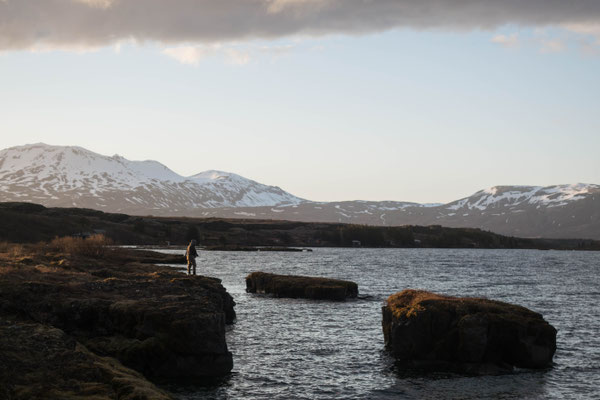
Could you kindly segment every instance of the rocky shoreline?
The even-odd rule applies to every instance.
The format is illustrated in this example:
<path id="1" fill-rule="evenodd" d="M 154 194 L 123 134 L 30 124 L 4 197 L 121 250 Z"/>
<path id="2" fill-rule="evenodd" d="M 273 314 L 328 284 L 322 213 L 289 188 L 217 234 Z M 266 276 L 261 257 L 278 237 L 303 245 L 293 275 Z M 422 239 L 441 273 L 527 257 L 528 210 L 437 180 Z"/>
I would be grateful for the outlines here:
<path id="1" fill-rule="evenodd" d="M 0 398 L 15 399 L 169 399 L 173 396 L 153 383 L 227 376 L 233 368 L 233 358 L 227 347 L 225 336 L 226 325 L 235 322 L 234 300 L 217 279 L 183 274 L 171 267 L 150 264 L 155 263 L 181 264 L 184 257 L 141 250 L 105 246 L 100 243 L 95 249 L 93 240 L 65 238 L 46 245 L 0 245 Z M 538 314 L 523 307 L 486 299 L 450 297 L 424 291 L 406 289 L 389 297 L 382 309 L 382 325 L 386 347 L 404 368 L 411 370 L 449 370 L 454 372 L 479 375 L 507 373 L 515 368 L 551 368 L 556 345 L 556 330 Z M 341 301 L 358 297 L 358 285 L 354 282 L 335 279 L 254 272 L 246 277 L 247 293 L 268 293 L 277 297 Z"/>
<path id="2" fill-rule="evenodd" d="M 0 368 L 4 398 L 75 398 L 74 389 L 82 398 L 84 393 L 104 398 L 161 399 L 170 396 L 146 381 L 146 377 L 153 380 L 222 376 L 231 372 L 233 361 L 225 340 L 225 326 L 235 320 L 234 301 L 217 279 L 184 275 L 169 267 L 148 264 L 154 256 L 148 252 L 119 249 L 109 251 L 101 258 L 85 257 L 46 249 L 21 247 L 18 252 L 0 253 Z M 29 372 L 32 365 L 40 365 L 33 375 Z M 155 260 L 165 259 L 159 253 Z M 33 351 L 42 345 L 43 351 Z"/>

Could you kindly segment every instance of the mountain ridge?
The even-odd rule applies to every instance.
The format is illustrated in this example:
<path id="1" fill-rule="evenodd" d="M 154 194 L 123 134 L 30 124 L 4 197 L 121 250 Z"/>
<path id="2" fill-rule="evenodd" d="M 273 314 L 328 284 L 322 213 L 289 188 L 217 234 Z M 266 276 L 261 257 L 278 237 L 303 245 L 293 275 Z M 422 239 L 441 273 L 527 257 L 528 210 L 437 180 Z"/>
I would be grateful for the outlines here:
<path id="1" fill-rule="evenodd" d="M 309 222 L 337 222 L 371 225 L 437 225 L 480 228 L 503 234 L 527 237 L 576 238 L 600 239 L 600 185 L 582 183 L 546 186 L 500 185 L 480 190 L 469 196 L 444 204 L 425 204 L 397 201 L 378 201 L 314 202 L 293 195 L 276 186 L 268 186 L 229 172 L 208 170 L 187 177 L 179 175 L 160 162 L 151 160 L 131 161 L 119 155 L 104 156 L 77 146 L 54 146 L 38 143 L 30 145 L 12 147 L 0 151 L 0 201 L 26 201 L 52 207 L 82 207 L 138 215 L 281 219 Z"/>
<path id="2" fill-rule="evenodd" d="M 278 187 L 264 185 L 238 175 L 219 171 L 204 171 L 190 177 L 181 176 L 155 160 L 131 161 L 119 155 L 110 157 L 98 154 L 77 146 L 54 146 L 38 143 L 37 144 L 13 147 L 0 151 L 0 188 L 4 193 L 5 199 L 10 192 L 19 200 L 27 198 L 53 206 L 80 206 L 125 212 L 135 211 L 135 206 L 146 209 L 169 208 L 177 211 L 192 208 L 254 206 L 288 204 L 295 204 L 303 200 L 284 191 Z M 89 198 L 96 198 L 97 205 Z"/>

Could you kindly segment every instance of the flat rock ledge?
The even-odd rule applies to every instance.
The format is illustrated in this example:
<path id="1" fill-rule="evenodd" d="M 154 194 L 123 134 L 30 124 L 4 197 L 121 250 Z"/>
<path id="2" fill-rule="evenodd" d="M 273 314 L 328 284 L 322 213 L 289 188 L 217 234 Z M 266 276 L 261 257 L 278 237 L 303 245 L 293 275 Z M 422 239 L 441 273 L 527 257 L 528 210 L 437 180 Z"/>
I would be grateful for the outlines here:
<path id="1" fill-rule="evenodd" d="M 250 293 L 262 293 L 271 294 L 276 297 L 289 298 L 302 298 L 318 300 L 326 300 L 343 301 L 349 298 L 356 298 L 358 295 L 358 286 L 355 282 L 326 278 L 286 275 L 282 275 L 260 272 L 253 272 L 246 277 L 246 291 Z"/>
<path id="2" fill-rule="evenodd" d="M 386 346 L 397 360 L 399 365 L 408 369 L 441 370 L 477 375 L 498 374 L 511 372 L 514 367 L 539 369 L 551 367 L 553 356 L 556 350 L 556 329 L 543 319 L 541 315 L 523 307 L 502 302 L 478 298 L 461 298 L 445 296 L 425 291 L 408 289 L 390 296 L 382 310 L 383 316 L 382 325 Z"/>
<path id="3" fill-rule="evenodd" d="M 186 276 L 169 267 L 138 263 L 122 263 L 110 257 L 99 259 L 66 256 L 59 254 L 40 254 L 17 258 L 0 255 L 0 322 L 8 320 L 15 321 L 0 328 L 0 347 L 4 336 L 20 330 L 24 333 L 12 345 L 15 352 L 27 353 L 32 332 L 38 332 L 59 338 L 57 344 L 68 348 L 74 363 L 82 357 L 116 366 L 115 370 L 137 371 L 130 380 L 132 386 L 146 388 L 143 377 L 161 382 L 173 379 L 196 379 L 227 375 L 233 368 L 232 354 L 228 350 L 225 336 L 226 326 L 235 320 L 234 301 L 217 279 L 198 276 Z M 60 384 L 69 388 L 50 362 L 43 362 L 40 374 L 57 379 L 48 379 L 51 390 L 60 390 Z M 79 374 L 91 382 L 101 383 L 112 382 L 102 369 L 94 368 L 96 361 L 90 364 L 91 371 Z M 0 367 L 18 371 L 21 364 L 7 364 L 5 351 L 11 350 L 6 346 L 0 349 Z M 86 388 L 75 379 L 72 386 L 74 393 L 81 393 Z M 162 398 L 158 395 L 140 395 L 131 398 L 144 399 Z M 85 370 L 86 362 L 76 364 Z M 129 398 L 119 395 L 105 398 Z M 66 357 L 63 365 L 71 365 Z M 52 353 L 45 360 L 56 358 Z M 66 395 L 53 398 L 71 398 Z"/>

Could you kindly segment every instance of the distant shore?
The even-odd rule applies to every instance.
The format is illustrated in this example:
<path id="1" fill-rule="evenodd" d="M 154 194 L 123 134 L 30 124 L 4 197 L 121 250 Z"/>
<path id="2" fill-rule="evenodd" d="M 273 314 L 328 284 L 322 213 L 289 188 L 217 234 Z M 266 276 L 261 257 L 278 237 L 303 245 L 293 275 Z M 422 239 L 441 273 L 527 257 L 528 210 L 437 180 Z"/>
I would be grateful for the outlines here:
<path id="1" fill-rule="evenodd" d="M 215 249 L 251 249 L 262 247 L 273 249 L 336 247 L 403 248 L 472 248 L 487 249 L 600 250 L 600 241 L 585 239 L 555 239 L 511 237 L 471 228 L 449 228 L 438 225 L 428 226 L 410 226 L 389 227 L 343 224 L 241 219 L 143 217 L 109 213 L 95 210 L 74 208 L 50 208 L 30 203 L 0 203 L 0 219 L 4 222 L 0 227 L 0 241 L 23 243 L 34 243 L 62 236 L 87 236 L 100 233 L 105 235 L 120 245 L 184 245 L 194 238 L 203 246 Z"/>

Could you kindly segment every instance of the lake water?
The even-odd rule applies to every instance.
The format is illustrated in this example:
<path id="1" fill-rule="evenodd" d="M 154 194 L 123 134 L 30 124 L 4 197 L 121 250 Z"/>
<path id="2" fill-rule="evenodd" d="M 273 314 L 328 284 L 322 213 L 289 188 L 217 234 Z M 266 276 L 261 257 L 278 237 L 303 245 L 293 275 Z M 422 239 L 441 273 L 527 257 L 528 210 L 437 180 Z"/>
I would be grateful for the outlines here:
<path id="1" fill-rule="evenodd" d="M 227 342 L 234 359 L 234 368 L 230 376 L 210 386 L 181 385 L 168 388 L 182 399 L 445 399 L 600 398 L 600 252 L 570 252 L 523 250 L 410 249 L 318 249 L 305 253 L 241 252 L 199 252 L 199 274 L 220 278 L 236 302 L 237 322 L 228 329 Z M 558 331 L 554 368 L 544 371 L 521 370 L 509 375 L 486 377 L 468 377 L 448 374 L 422 376 L 395 370 L 393 360 L 385 353 L 381 322 L 381 307 L 387 296 L 407 288 L 424 289 L 449 295 L 485 297 L 522 305 L 542 314 Z M 339 303 L 293 299 L 279 299 L 245 293 L 245 276 L 253 271 L 330 277 L 357 281 L 361 294 L 371 295 L 372 299 Z"/>

